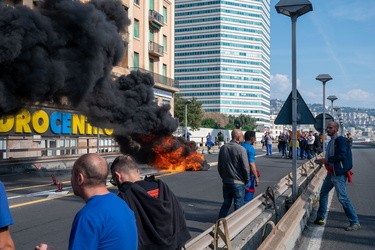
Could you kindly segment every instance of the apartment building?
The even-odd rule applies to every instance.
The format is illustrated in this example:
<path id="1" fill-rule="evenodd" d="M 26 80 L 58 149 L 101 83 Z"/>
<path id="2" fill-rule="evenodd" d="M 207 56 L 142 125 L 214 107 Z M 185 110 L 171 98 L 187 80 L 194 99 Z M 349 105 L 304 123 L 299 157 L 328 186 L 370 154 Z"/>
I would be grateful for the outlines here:
<path id="1" fill-rule="evenodd" d="M 167 0 L 121 0 L 127 12 L 132 24 L 128 28 L 127 34 L 123 38 L 129 41 L 126 52 L 120 65 L 114 68 L 113 72 L 116 74 L 128 74 L 133 70 L 139 70 L 143 72 L 148 72 L 152 74 L 155 81 L 154 93 L 158 103 L 171 104 L 171 113 L 174 114 L 173 109 L 174 105 L 173 98 L 173 94 L 178 91 L 178 82 L 174 80 L 174 2 Z"/>
<path id="2" fill-rule="evenodd" d="M 258 125 L 270 126 L 270 0 L 249 1 L 245 0 L 228 0 L 224 1 L 206 0 L 197 1 L 191 0 L 176 0 L 175 47 L 175 75 L 179 83 L 181 94 L 186 98 L 196 97 L 206 112 L 218 112 L 237 116 L 241 114 L 250 115 L 257 120 Z"/>

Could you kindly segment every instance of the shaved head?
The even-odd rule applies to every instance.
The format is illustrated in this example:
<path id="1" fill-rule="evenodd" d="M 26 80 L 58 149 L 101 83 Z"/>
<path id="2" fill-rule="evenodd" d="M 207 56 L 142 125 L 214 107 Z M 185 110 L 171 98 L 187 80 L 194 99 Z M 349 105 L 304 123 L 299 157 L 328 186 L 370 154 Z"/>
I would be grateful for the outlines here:
<path id="1" fill-rule="evenodd" d="M 86 184 L 90 186 L 91 185 L 96 186 L 94 185 L 99 185 L 106 184 L 106 181 L 108 173 L 108 166 L 107 162 L 103 158 L 96 154 L 85 154 L 78 158 L 74 164 L 73 167 L 72 171 L 72 175 L 78 176 L 80 173 L 84 175 L 86 179 Z"/>
<path id="2" fill-rule="evenodd" d="M 237 139 L 243 135 L 241 130 L 239 129 L 234 129 L 233 131 L 232 129 L 231 137 L 232 135 L 232 140 L 236 140 Z"/>

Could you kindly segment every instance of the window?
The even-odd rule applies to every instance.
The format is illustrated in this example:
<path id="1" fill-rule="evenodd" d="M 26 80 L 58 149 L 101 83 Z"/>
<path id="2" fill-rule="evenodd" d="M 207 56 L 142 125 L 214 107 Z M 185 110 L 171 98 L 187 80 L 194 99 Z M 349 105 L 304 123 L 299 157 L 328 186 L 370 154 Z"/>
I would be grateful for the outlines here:
<path id="1" fill-rule="evenodd" d="M 138 70 L 139 66 L 139 53 L 135 52 L 134 53 L 134 70 Z"/>
<path id="2" fill-rule="evenodd" d="M 150 0 L 150 10 L 154 10 L 154 0 Z"/>
<path id="3" fill-rule="evenodd" d="M 149 70 L 150 72 L 154 72 L 153 67 L 154 69 L 154 60 L 150 58 L 149 61 Z"/>
<path id="4" fill-rule="evenodd" d="M 163 51 L 166 52 L 167 50 L 167 36 L 163 35 Z"/>
<path id="5" fill-rule="evenodd" d="M 163 70 L 162 75 L 163 73 L 162 82 L 163 84 L 167 84 L 167 65 L 165 64 L 163 64 Z"/>
<path id="6" fill-rule="evenodd" d="M 154 41 L 154 33 L 153 29 L 150 28 L 149 31 L 150 41 Z"/>
<path id="7" fill-rule="evenodd" d="M 134 0 L 134 4 L 140 5 L 140 0 Z"/>
<path id="8" fill-rule="evenodd" d="M 166 23 L 167 23 L 167 8 L 163 6 L 163 22 Z"/>
<path id="9" fill-rule="evenodd" d="M 135 19 L 134 20 L 134 37 L 140 38 L 139 37 L 139 20 Z"/>

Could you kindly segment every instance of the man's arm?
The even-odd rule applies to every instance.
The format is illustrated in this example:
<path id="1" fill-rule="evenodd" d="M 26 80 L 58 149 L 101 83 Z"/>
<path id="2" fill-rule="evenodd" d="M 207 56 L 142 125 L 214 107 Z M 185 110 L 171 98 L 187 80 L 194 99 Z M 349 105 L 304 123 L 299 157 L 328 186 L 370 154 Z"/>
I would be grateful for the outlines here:
<path id="1" fill-rule="evenodd" d="M 258 186 L 260 183 L 256 167 L 255 162 L 249 162 L 250 168 L 250 172 L 254 175 L 255 185 L 256 186 Z"/>
<path id="2" fill-rule="evenodd" d="M 6 227 L 0 228 L 0 249 L 3 250 L 14 250 L 15 248 L 14 243 L 9 232 L 8 227 L 7 225 Z"/>
<path id="3" fill-rule="evenodd" d="M 248 156 L 246 150 L 241 145 L 242 150 L 241 151 L 241 156 L 242 168 L 244 173 L 244 177 L 245 185 L 249 182 L 250 174 L 248 159 Z"/>

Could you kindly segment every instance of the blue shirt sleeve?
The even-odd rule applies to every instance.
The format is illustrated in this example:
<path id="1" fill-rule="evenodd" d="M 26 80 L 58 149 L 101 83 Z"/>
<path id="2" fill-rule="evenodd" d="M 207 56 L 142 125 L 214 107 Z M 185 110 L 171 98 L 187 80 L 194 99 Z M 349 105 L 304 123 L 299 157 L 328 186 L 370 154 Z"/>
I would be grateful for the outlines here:
<path id="1" fill-rule="evenodd" d="M 0 228 L 1 228 L 14 224 L 9 208 L 7 197 L 3 183 L 0 180 Z"/>

